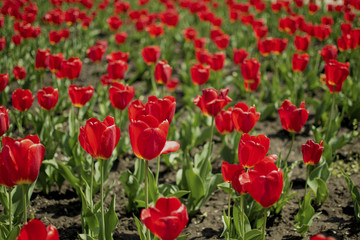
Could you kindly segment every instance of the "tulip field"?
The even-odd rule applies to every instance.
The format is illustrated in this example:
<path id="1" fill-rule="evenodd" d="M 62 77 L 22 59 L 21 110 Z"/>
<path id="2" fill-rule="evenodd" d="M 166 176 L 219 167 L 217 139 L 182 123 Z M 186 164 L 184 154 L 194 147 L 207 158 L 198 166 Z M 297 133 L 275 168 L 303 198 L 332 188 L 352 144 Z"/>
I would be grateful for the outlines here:
<path id="1" fill-rule="evenodd" d="M 360 0 L 308 1 L 304 0 L 0 0 L 0 240 L 134 240 L 234 239 L 247 240 L 280 239 L 340 240 L 360 239 Z"/>

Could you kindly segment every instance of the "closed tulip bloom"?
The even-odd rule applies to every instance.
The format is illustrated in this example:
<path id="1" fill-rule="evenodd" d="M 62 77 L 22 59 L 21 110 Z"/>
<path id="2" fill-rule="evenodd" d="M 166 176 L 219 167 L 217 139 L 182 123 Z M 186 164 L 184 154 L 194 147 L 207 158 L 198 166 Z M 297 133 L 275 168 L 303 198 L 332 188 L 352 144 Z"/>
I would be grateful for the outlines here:
<path id="1" fill-rule="evenodd" d="M 64 60 L 64 55 L 61 53 L 57 53 L 59 54 L 49 54 L 49 55 L 46 61 L 46 65 L 47 65 L 51 72 L 55 73 L 59 71 L 61 68 L 62 61 Z"/>
<path id="2" fill-rule="evenodd" d="M 259 27 L 253 27 L 253 31 L 256 38 L 259 39 L 266 37 L 266 36 L 268 33 L 268 27 L 266 26 L 263 26 Z"/>
<path id="3" fill-rule="evenodd" d="M 9 74 L 7 73 L 3 74 L 0 74 L 0 93 L 5 89 L 9 82 Z"/>
<path id="4" fill-rule="evenodd" d="M 81 71 L 82 65 L 82 63 L 80 59 L 76 57 L 72 57 L 67 60 L 63 60 L 61 64 L 61 76 L 67 78 L 71 80 L 73 80 L 79 77 Z"/>
<path id="5" fill-rule="evenodd" d="M 124 79 L 125 74 L 128 69 L 128 65 L 125 61 L 119 60 L 115 60 L 117 61 L 112 61 L 108 63 L 107 71 L 108 73 L 109 78 L 114 80 L 115 81 L 119 81 L 123 79 Z"/>
<path id="6" fill-rule="evenodd" d="M 35 181 L 38 176 L 41 164 L 43 160 L 45 153 L 45 147 L 41 144 L 38 136 L 34 135 L 29 135 L 22 139 L 15 139 L 8 137 L 3 137 L 2 142 L 3 146 L 2 151 L 0 154 L 0 184 L 8 187 L 12 187 L 16 184 L 29 184 Z"/>
<path id="7" fill-rule="evenodd" d="M 59 240 L 59 234 L 57 230 L 54 226 L 50 225 L 46 227 L 43 222 L 37 219 L 33 219 L 26 223 L 20 231 L 20 232 L 16 240 L 30 240 L 34 239 L 41 240 Z"/>
<path id="8" fill-rule="evenodd" d="M 248 79 L 250 80 L 244 79 L 244 85 L 245 91 L 250 92 L 252 92 L 256 90 L 260 83 L 261 79 L 261 75 L 260 71 L 259 71 L 256 77 L 254 78 L 256 79 Z"/>
<path id="9" fill-rule="evenodd" d="M 228 34 L 221 34 L 221 35 L 215 38 L 214 41 L 215 44 L 219 50 L 223 50 L 226 49 L 229 43 L 230 37 Z"/>
<path id="10" fill-rule="evenodd" d="M 228 134 L 233 132 L 234 131 L 234 127 L 233 122 L 231 116 L 232 108 L 230 108 L 226 110 L 222 110 L 215 118 L 215 125 L 218 130 L 220 134 Z"/>
<path id="11" fill-rule="evenodd" d="M 290 100 L 285 100 L 281 105 L 281 106 L 278 110 L 278 112 L 280 116 L 280 120 L 284 130 L 291 132 L 297 133 L 301 131 L 302 127 L 305 125 L 307 118 L 308 120 L 309 113 L 305 108 L 305 101 L 301 102 L 300 107 L 298 108 L 294 105 L 292 104 Z"/>
<path id="12" fill-rule="evenodd" d="M 294 72 L 303 72 L 306 68 L 308 64 L 309 60 L 309 55 L 306 53 L 302 54 L 294 53 L 292 60 L 292 68 Z"/>
<path id="13" fill-rule="evenodd" d="M 321 53 L 321 55 L 323 59 L 326 63 L 330 61 L 328 60 L 335 59 L 337 58 L 338 50 L 336 46 L 334 45 L 326 45 L 322 48 Z"/>
<path id="14" fill-rule="evenodd" d="M 250 108 L 244 103 L 237 103 L 234 107 L 231 114 L 233 124 L 236 131 L 242 133 L 246 133 L 250 132 L 260 118 L 260 113 L 256 111 L 255 105 Z"/>
<path id="15" fill-rule="evenodd" d="M 87 49 L 86 54 L 87 52 L 87 55 L 91 61 L 96 63 L 101 61 L 104 53 L 105 53 L 106 49 L 102 48 L 104 47 L 100 45 L 94 45 Z"/>
<path id="16" fill-rule="evenodd" d="M 26 69 L 23 67 L 18 66 L 14 66 L 13 70 L 13 74 L 15 78 L 15 79 L 20 80 L 24 79 L 26 76 Z"/>
<path id="17" fill-rule="evenodd" d="M 310 37 L 309 35 L 305 36 L 296 35 L 294 41 L 295 46 L 297 51 L 301 52 L 306 51 L 307 51 L 308 48 L 310 44 Z"/>
<path id="18" fill-rule="evenodd" d="M 282 39 L 274 38 L 273 40 L 273 44 L 272 51 L 273 51 L 275 55 L 279 55 L 280 54 L 286 49 L 288 42 L 288 40 L 286 39 Z"/>
<path id="19" fill-rule="evenodd" d="M 8 110 L 4 107 L 0 105 L 0 137 L 5 134 L 8 130 L 9 128 L 9 121 Z"/>
<path id="20" fill-rule="evenodd" d="M 145 225 L 154 235 L 163 240 L 175 240 L 183 230 L 186 226 L 188 222 L 188 215 L 187 210 L 185 205 L 180 202 L 177 198 L 173 197 L 167 198 L 162 197 L 157 200 L 154 208 L 150 207 L 141 211 L 141 220 Z"/>
<path id="21" fill-rule="evenodd" d="M 37 51 L 35 62 L 35 69 L 38 70 L 43 70 L 47 68 L 47 64 L 48 58 L 50 54 L 50 50 L 49 49 L 45 49 L 45 50 L 39 48 Z"/>
<path id="22" fill-rule="evenodd" d="M 255 165 L 254 169 L 249 169 L 248 173 L 249 175 L 249 182 L 245 186 L 246 189 L 253 198 L 256 201 L 265 208 L 269 207 L 276 203 L 279 199 L 281 195 L 283 188 L 283 174 L 280 168 L 277 168 L 274 162 L 266 161 L 261 161 Z"/>
<path id="23" fill-rule="evenodd" d="M 114 82 L 109 89 L 109 98 L 111 103 L 113 107 L 120 110 L 124 110 L 131 101 L 135 95 L 135 91 L 133 87 L 131 86 L 124 86 L 123 84 L 116 82 Z"/>
<path id="24" fill-rule="evenodd" d="M 115 42 L 120 45 L 121 44 L 125 43 L 126 40 L 128 35 L 126 32 L 118 32 L 120 33 L 116 33 L 115 36 Z"/>
<path id="25" fill-rule="evenodd" d="M 230 102 L 233 100 L 231 98 L 227 96 L 229 89 L 221 89 L 218 94 L 218 91 L 212 88 L 202 89 L 202 96 L 198 96 L 193 100 L 194 104 L 200 108 L 202 113 L 206 116 L 209 116 L 216 117 L 221 110 Z"/>
<path id="26" fill-rule="evenodd" d="M 115 31 L 119 29 L 121 27 L 122 23 L 121 19 L 116 16 L 111 16 L 113 17 L 109 17 L 106 21 L 108 24 L 111 31 Z"/>
<path id="27" fill-rule="evenodd" d="M 94 90 L 93 86 L 85 87 L 80 87 L 76 85 L 70 85 L 68 89 L 68 93 L 72 103 L 75 107 L 81 107 L 83 106 L 92 98 Z"/>
<path id="28" fill-rule="evenodd" d="M 196 29 L 192 27 L 189 27 L 184 30 L 182 32 L 185 38 L 185 40 L 189 42 L 189 41 L 193 41 L 196 37 L 198 33 L 197 33 Z"/>
<path id="29" fill-rule="evenodd" d="M 326 83 L 331 93 L 336 93 L 341 91 L 342 90 L 343 82 L 345 81 L 349 74 L 349 63 L 340 63 L 335 60 L 330 60 L 325 64 L 325 69 Z"/>
<path id="30" fill-rule="evenodd" d="M 212 60 L 212 55 L 208 50 L 204 49 L 197 49 L 196 51 L 195 49 L 195 54 L 197 61 L 201 64 L 205 64 L 210 65 Z"/>
<path id="31" fill-rule="evenodd" d="M 241 137 L 239 144 L 238 153 L 239 162 L 243 167 L 250 168 L 254 167 L 257 164 L 263 160 L 267 153 L 269 149 L 270 139 L 263 135 L 253 136 L 251 136 L 245 132 Z"/>
<path id="32" fill-rule="evenodd" d="M 29 89 L 23 90 L 25 89 L 17 89 L 13 92 L 12 97 L 12 104 L 14 108 L 20 111 L 25 111 L 29 109 L 32 105 L 33 101 L 35 97 L 34 97 Z"/>
<path id="33" fill-rule="evenodd" d="M 160 57 L 161 53 L 161 50 L 159 46 L 147 46 L 149 47 L 144 47 L 141 52 L 144 60 L 147 65 L 151 65 L 156 63 Z"/>
<path id="34" fill-rule="evenodd" d="M 221 52 L 216 52 L 218 53 L 214 53 L 211 58 L 210 66 L 213 71 L 219 71 L 223 69 L 225 61 L 226 56 L 225 53 Z"/>
<path id="35" fill-rule="evenodd" d="M 302 145 L 301 149 L 303 154 L 303 160 L 305 164 L 310 165 L 316 165 L 319 163 L 322 153 L 324 149 L 323 145 L 323 141 L 320 142 L 320 144 L 316 143 L 311 140 L 309 140 L 305 143 L 307 144 Z"/>
<path id="36" fill-rule="evenodd" d="M 208 80 L 210 76 L 210 68 L 209 66 L 205 66 L 201 64 L 194 64 L 190 69 L 191 76 L 192 82 L 196 85 L 201 85 L 205 84 Z"/>
<path id="37" fill-rule="evenodd" d="M 47 110 L 49 111 L 55 107 L 58 101 L 59 95 L 58 89 L 54 89 L 50 86 L 51 87 L 45 87 L 38 91 L 37 96 L 38 102 L 42 109 Z"/>
<path id="38" fill-rule="evenodd" d="M 273 39 L 271 38 L 267 38 L 263 40 L 258 40 L 257 45 L 258 49 L 261 54 L 261 55 L 265 57 L 270 55 L 272 51 L 273 47 Z"/>
<path id="39" fill-rule="evenodd" d="M 156 64 L 155 69 L 155 81 L 160 84 L 166 84 L 170 79 L 172 72 L 172 68 L 168 63 L 166 60 L 161 60 Z"/>
<path id="40" fill-rule="evenodd" d="M 168 91 L 173 92 L 177 89 L 176 88 L 178 85 L 180 83 L 178 78 L 171 78 L 166 84 L 166 86 L 168 90 Z"/>
<path id="41" fill-rule="evenodd" d="M 18 35 L 14 35 L 11 37 L 11 41 L 15 44 L 13 45 L 17 46 L 20 44 L 21 44 L 22 40 L 22 38 L 20 34 L 16 34 Z"/>
<path id="42" fill-rule="evenodd" d="M 235 49 L 234 47 L 233 52 L 233 60 L 234 64 L 235 64 L 240 66 L 249 55 L 249 53 L 244 49 Z"/>
<path id="43" fill-rule="evenodd" d="M 204 37 L 200 37 L 202 38 L 195 38 L 194 41 L 194 45 L 195 49 L 203 49 L 205 47 L 206 43 L 206 38 Z"/>
<path id="44" fill-rule="evenodd" d="M 250 81 L 256 79 L 257 76 L 260 70 L 260 64 L 257 59 L 253 58 L 249 59 L 246 59 L 241 66 L 241 73 L 243 77 L 246 81 Z"/>
<path id="45" fill-rule="evenodd" d="M 53 30 L 52 29 L 49 33 L 49 41 L 51 45 L 55 45 L 60 42 L 60 41 L 62 37 L 60 33 L 60 32 Z"/>
<path id="46" fill-rule="evenodd" d="M 110 158 L 120 138 L 120 129 L 115 125 L 115 121 L 113 117 L 107 116 L 102 122 L 95 118 L 88 119 L 85 126 L 80 127 L 79 140 L 81 147 L 95 159 L 99 159 L 104 160 Z"/>

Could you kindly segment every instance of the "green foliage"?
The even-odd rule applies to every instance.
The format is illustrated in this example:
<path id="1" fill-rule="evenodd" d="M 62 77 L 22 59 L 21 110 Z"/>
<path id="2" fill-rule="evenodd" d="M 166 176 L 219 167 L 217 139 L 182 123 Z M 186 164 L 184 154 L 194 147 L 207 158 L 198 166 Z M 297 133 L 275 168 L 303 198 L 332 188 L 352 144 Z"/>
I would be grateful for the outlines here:
<path id="1" fill-rule="evenodd" d="M 355 185 L 350 177 L 343 172 L 343 176 L 348 186 L 351 196 L 354 206 L 354 215 L 356 219 L 356 221 L 360 222 L 360 192 L 358 188 Z"/>

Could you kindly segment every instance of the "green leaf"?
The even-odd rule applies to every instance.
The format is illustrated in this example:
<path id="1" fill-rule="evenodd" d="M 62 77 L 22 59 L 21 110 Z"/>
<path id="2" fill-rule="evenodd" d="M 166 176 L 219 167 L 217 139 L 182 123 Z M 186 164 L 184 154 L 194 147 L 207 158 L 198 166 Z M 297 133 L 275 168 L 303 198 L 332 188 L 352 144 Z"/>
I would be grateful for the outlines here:
<path id="1" fill-rule="evenodd" d="M 344 172 L 342 173 L 350 191 L 350 192 L 354 206 L 354 214 L 357 221 L 360 221 L 360 194 L 359 190 L 355 185 L 349 176 L 347 175 Z"/>
<path id="2" fill-rule="evenodd" d="M 262 239 L 262 232 L 256 229 L 252 229 L 252 230 L 246 232 L 245 235 L 245 240 L 255 240 Z"/>
<path id="3" fill-rule="evenodd" d="M 53 159 L 51 160 L 47 160 L 42 162 L 42 164 L 50 165 L 60 172 L 63 177 L 71 184 L 71 186 L 78 190 L 79 186 L 79 179 L 75 177 L 70 168 L 61 162 Z"/>
<path id="4" fill-rule="evenodd" d="M 19 225 L 15 227 L 14 227 L 7 238 L 7 240 L 15 240 L 18 235 L 19 235 L 20 229 L 20 225 Z"/>
<path id="5" fill-rule="evenodd" d="M 79 239 L 84 240 L 94 240 L 96 239 L 86 234 L 80 234 L 78 235 Z"/>
<path id="6" fill-rule="evenodd" d="M 155 203 L 157 200 L 159 196 L 158 190 L 157 188 L 157 184 L 155 180 L 154 176 L 151 170 L 148 167 L 147 172 L 148 170 L 149 189 L 149 195 L 151 202 Z"/>
<path id="7" fill-rule="evenodd" d="M 141 240 L 146 240 L 146 229 L 138 218 L 134 215 L 133 214 L 135 221 L 135 223 L 137 227 L 139 233 L 140 239 Z"/>
<path id="8" fill-rule="evenodd" d="M 299 205 L 299 210 L 296 216 L 295 217 L 295 227 L 296 231 L 302 235 L 304 237 L 309 229 L 314 218 L 321 214 L 319 213 L 315 213 L 314 209 L 311 205 L 311 191 L 309 191 L 302 202 L 300 200 Z"/>
<path id="9" fill-rule="evenodd" d="M 117 225 L 119 221 L 115 211 L 115 202 L 116 196 L 115 193 L 111 201 L 108 212 L 106 212 L 105 217 L 105 235 L 106 239 L 113 239 L 112 236 L 113 232 Z"/>

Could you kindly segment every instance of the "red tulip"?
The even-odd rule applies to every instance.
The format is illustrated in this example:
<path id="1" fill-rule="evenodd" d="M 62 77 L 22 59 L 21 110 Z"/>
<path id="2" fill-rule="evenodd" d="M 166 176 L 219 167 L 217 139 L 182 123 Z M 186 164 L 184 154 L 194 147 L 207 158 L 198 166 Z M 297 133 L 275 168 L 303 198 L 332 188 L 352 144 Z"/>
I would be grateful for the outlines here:
<path id="1" fill-rule="evenodd" d="M 220 134 L 228 134 L 233 132 L 234 130 L 234 126 L 232 118 L 231 119 L 232 108 L 230 108 L 226 110 L 222 110 L 215 118 L 215 125 L 218 130 Z"/>
<path id="2" fill-rule="evenodd" d="M 318 144 L 312 141 L 313 140 L 309 140 L 305 143 L 307 144 L 302 145 L 301 149 L 303 154 L 303 160 L 305 164 L 310 165 L 316 165 L 319 163 L 322 153 L 324 149 L 323 145 L 323 141 L 320 142 L 320 144 Z"/>
<path id="3" fill-rule="evenodd" d="M 292 104 L 290 100 L 285 100 L 281 105 L 281 106 L 278 110 L 280 117 L 281 123 L 283 127 L 283 129 L 289 132 L 293 132 L 296 133 L 300 132 L 302 128 L 305 124 L 307 119 L 308 119 L 309 113 L 305 108 L 305 103 L 304 101 L 301 103 L 299 108 Z"/>
<path id="4" fill-rule="evenodd" d="M 49 49 L 45 49 L 45 50 L 39 48 L 37 51 L 35 62 L 35 69 L 38 70 L 43 70 L 47 68 L 47 64 L 48 58 L 50 54 L 50 50 Z"/>
<path id="5" fill-rule="evenodd" d="M 215 44 L 219 50 L 223 50 L 226 49 L 229 43 L 230 37 L 228 34 L 221 34 L 221 35 L 215 38 L 214 41 Z"/>
<path id="6" fill-rule="evenodd" d="M 168 91 L 172 92 L 175 91 L 176 88 L 180 82 L 179 81 L 177 78 L 171 78 L 166 84 L 166 86 L 168 90 Z"/>
<path id="7" fill-rule="evenodd" d="M 115 81 L 119 81 L 123 79 L 125 74 L 128 69 L 128 65 L 125 61 L 119 60 L 115 60 L 117 61 L 112 61 L 108 63 L 107 71 L 108 73 L 109 78 L 114 80 Z"/>
<path id="8" fill-rule="evenodd" d="M 157 200 L 154 208 L 143 209 L 140 216 L 141 220 L 145 225 L 154 235 L 163 240 L 172 240 L 176 239 L 186 226 L 188 222 L 188 216 L 186 206 L 180 202 L 177 198 L 173 197 L 167 198 L 162 197 Z"/>
<path id="9" fill-rule="evenodd" d="M 192 41 L 194 41 L 194 45 L 195 49 L 203 49 L 205 47 L 206 43 L 206 38 L 202 37 L 203 38 L 196 38 Z"/>
<path id="10" fill-rule="evenodd" d="M 161 53 L 161 50 L 159 46 L 147 46 L 149 47 L 144 47 L 142 50 L 142 55 L 144 60 L 147 65 L 151 65 L 156 63 L 160 57 Z"/>
<path id="11" fill-rule="evenodd" d="M 248 173 L 249 175 L 249 183 L 245 184 L 245 188 L 253 198 L 256 201 L 265 208 L 269 207 L 276 203 L 279 199 L 281 195 L 283 188 L 283 174 L 280 168 L 277 168 L 274 162 L 268 161 L 261 161 L 255 165 L 254 169 L 249 169 Z"/>
<path id="12" fill-rule="evenodd" d="M 258 40 L 257 45 L 258 49 L 262 56 L 268 56 L 270 55 L 273 48 L 273 42 L 272 38 L 267 38 L 263 40 Z"/>
<path id="13" fill-rule="evenodd" d="M 249 182 L 250 181 L 249 176 L 250 175 L 246 172 L 245 171 L 244 167 L 242 171 L 236 171 L 234 175 L 233 174 L 232 182 L 232 186 L 236 192 L 237 192 L 240 194 L 244 194 L 248 193 L 248 192 L 245 187 Z M 241 166 L 240 164 L 237 166 Z"/>
<path id="14" fill-rule="evenodd" d="M 279 55 L 280 54 L 286 49 L 288 41 L 287 39 L 282 39 L 274 38 L 273 40 L 273 44 L 272 51 L 273 51 L 275 55 Z"/>
<path id="15" fill-rule="evenodd" d="M 306 51 L 307 51 L 308 48 L 310 43 L 310 37 L 309 35 L 305 36 L 302 36 L 296 35 L 294 41 L 295 46 L 297 51 L 301 52 Z"/>
<path id="16" fill-rule="evenodd" d="M 49 54 L 48 58 L 46 60 L 46 64 L 50 70 L 50 71 L 54 73 L 58 72 L 61 68 L 62 61 L 64 60 L 64 55 L 61 53 L 57 53 L 59 54 Z"/>
<path id="17" fill-rule="evenodd" d="M 20 44 L 21 44 L 22 40 L 22 38 L 20 34 L 16 34 L 18 35 L 14 35 L 11 37 L 11 41 L 15 44 L 13 45 L 17 46 Z"/>
<path id="18" fill-rule="evenodd" d="M 198 49 L 195 51 L 195 55 L 197 60 L 200 64 L 205 64 L 210 65 L 212 60 L 212 56 L 210 52 L 207 51 L 209 50 L 203 49 Z"/>
<path id="19" fill-rule="evenodd" d="M 38 91 L 37 96 L 38 102 L 42 109 L 47 110 L 49 111 L 55 107 L 58 101 L 59 95 L 58 89 L 54 89 L 50 86 L 51 87 L 45 87 Z"/>
<path id="20" fill-rule="evenodd" d="M 81 107 L 83 106 L 92 98 L 94 90 L 93 86 L 90 85 L 89 87 L 80 87 L 76 85 L 70 85 L 68 89 L 68 93 L 72 103 L 75 107 Z"/>
<path id="21" fill-rule="evenodd" d="M 19 234 L 16 240 L 30 240 L 34 239 L 41 240 L 59 240 L 59 234 L 57 230 L 54 226 L 50 225 L 47 228 L 44 224 L 44 223 L 37 219 L 33 219 L 28 222 L 28 223 L 24 225 Z"/>
<path id="22" fill-rule="evenodd" d="M 326 83 L 328 87 L 330 92 L 333 93 L 340 92 L 342 88 L 343 84 L 344 80 L 345 81 L 349 74 L 349 63 L 340 63 L 335 60 L 330 60 L 326 63 L 325 67 Z"/>
<path id="23" fill-rule="evenodd" d="M 149 33 L 150 37 L 155 38 L 160 36 L 164 34 L 164 33 L 163 25 L 161 24 L 157 24 L 154 23 L 150 24 L 144 29 Z"/>
<path id="24" fill-rule="evenodd" d="M 0 74 L 0 93 L 5 89 L 9 82 L 9 74 L 7 73 L 3 74 Z"/>
<path id="25" fill-rule="evenodd" d="M 309 10 L 309 13 L 312 15 L 319 10 L 320 7 L 314 3 L 309 3 L 309 8 L 308 6 Z"/>
<path id="26" fill-rule="evenodd" d="M 56 45 L 59 41 L 60 43 L 61 38 L 62 38 L 60 33 L 57 31 L 51 30 L 49 33 L 49 40 L 51 45 Z"/>
<path id="27" fill-rule="evenodd" d="M 34 97 L 29 89 L 23 90 L 25 89 L 17 89 L 13 92 L 12 97 L 12 104 L 14 108 L 20 111 L 25 111 L 29 109 L 32 105 L 34 98 Z"/>
<path id="28" fill-rule="evenodd" d="M 260 113 L 256 112 L 256 109 L 254 105 L 250 108 L 244 103 L 239 103 L 234 106 L 234 107 L 231 114 L 233 124 L 236 131 L 240 133 L 246 133 L 250 132 L 260 118 Z"/>
<path id="29" fill-rule="evenodd" d="M 249 55 L 249 53 L 244 49 L 235 49 L 234 47 L 233 52 L 233 61 L 235 65 L 239 65 L 240 66 Z"/>
<path id="30" fill-rule="evenodd" d="M 6 40 L 4 36 L 0 38 L 0 51 L 1 51 L 5 48 L 6 44 Z"/>
<path id="31" fill-rule="evenodd" d="M 212 88 L 202 89 L 202 96 L 198 96 L 193 100 L 194 104 L 200 108 L 202 113 L 206 116 L 209 116 L 216 117 L 218 114 L 231 100 L 227 95 L 229 91 L 229 89 L 221 89 L 218 94 L 218 91 Z"/>
<path id="32" fill-rule="evenodd" d="M 196 29 L 192 27 L 188 27 L 188 28 L 182 31 L 182 32 L 184 36 L 186 41 L 193 41 L 196 37 L 198 33 L 197 33 Z"/>
<path id="33" fill-rule="evenodd" d="M 128 35 L 126 32 L 118 32 L 120 33 L 116 33 L 115 36 L 115 42 L 120 45 L 121 44 L 125 43 L 126 40 Z"/>
<path id="34" fill-rule="evenodd" d="M 174 115 L 175 114 L 176 104 L 175 98 L 171 96 L 167 96 L 162 99 L 154 96 L 150 96 L 149 98 L 148 96 L 148 101 L 145 105 L 145 114 L 154 116 L 159 122 L 162 122 L 166 120 L 170 123 L 171 123 Z"/>
<path id="35" fill-rule="evenodd" d="M 241 173 L 245 172 L 245 169 L 239 164 L 229 164 L 228 162 L 224 161 L 222 163 L 221 170 L 224 181 L 230 183 L 230 185 L 233 181 L 234 176 L 239 172 Z"/>
<path id="36" fill-rule="evenodd" d="M 223 69 L 226 56 L 225 53 L 221 52 L 216 52 L 218 53 L 214 53 L 211 58 L 210 66 L 213 71 L 219 71 Z"/>
<path id="37" fill-rule="evenodd" d="M 123 84 L 116 82 L 114 82 L 109 89 L 109 98 L 111 103 L 113 107 L 120 110 L 124 110 L 131 101 L 135 95 L 135 91 L 133 87 L 131 86 L 124 86 Z"/>
<path id="38" fill-rule="evenodd" d="M 14 66 L 13 70 L 13 74 L 15 78 L 15 79 L 20 80 L 24 79 L 26 76 L 26 69 L 23 67 L 18 66 Z"/>
<path id="39" fill-rule="evenodd" d="M 314 34 L 317 39 L 321 41 L 323 41 L 328 38 L 332 31 L 331 27 L 326 25 L 316 25 L 318 26 L 313 26 Z"/>
<path id="40" fill-rule="evenodd" d="M 322 49 L 321 51 L 321 55 L 323 59 L 326 63 L 330 61 L 328 60 L 335 59 L 337 58 L 337 55 L 338 51 L 336 46 L 334 45 L 325 45 Z"/>
<path id="41" fill-rule="evenodd" d="M 263 26 L 259 27 L 253 27 L 253 31 L 256 38 L 259 39 L 266 37 L 266 36 L 268 33 L 268 27 L 266 26 Z"/>
<path id="42" fill-rule="evenodd" d="M 128 52 L 116 51 L 115 52 L 111 52 L 110 54 L 106 56 L 107 61 L 109 62 L 121 60 L 125 62 L 129 61 L 128 60 L 129 54 Z"/>
<path id="43" fill-rule="evenodd" d="M 103 48 L 105 47 L 98 45 L 94 45 L 87 49 L 86 54 L 87 52 L 87 55 L 91 61 L 96 63 L 101 61 L 104 53 L 105 53 L 106 49 Z"/>
<path id="44" fill-rule="evenodd" d="M 241 165 L 247 168 L 251 168 L 253 167 L 263 160 L 269 149 L 270 139 L 263 135 L 253 136 L 251 136 L 245 132 L 241 137 L 239 144 L 238 152 L 239 162 Z"/>
<path id="45" fill-rule="evenodd" d="M 191 76 L 192 82 L 196 85 L 201 85 L 205 84 L 208 80 L 210 76 L 210 67 L 208 66 L 204 66 L 201 64 L 194 64 L 190 69 Z"/>
<path id="46" fill-rule="evenodd" d="M 290 17 L 279 18 L 279 30 L 281 31 L 285 31 L 287 34 L 292 35 L 294 34 L 297 29 L 297 24 L 294 18 Z"/>
<path id="47" fill-rule="evenodd" d="M 336 240 L 335 238 L 331 237 L 325 237 L 325 236 L 321 234 L 318 234 L 313 236 L 309 239 L 312 240 Z"/>
<path id="48" fill-rule="evenodd" d="M 244 60 L 241 66 L 241 73 L 245 81 L 252 81 L 256 79 L 259 73 L 260 69 L 260 64 L 257 59 L 253 58 Z"/>
<path id="49" fill-rule="evenodd" d="M 116 16 L 111 16 L 113 17 L 109 17 L 106 21 L 108 23 L 110 30 L 115 31 L 119 29 L 122 24 L 122 23 L 121 19 Z"/>
<path id="50" fill-rule="evenodd" d="M 176 10 L 172 9 L 167 9 L 162 13 L 160 14 L 160 18 L 161 22 L 168 26 L 168 27 L 173 28 L 177 26 L 179 19 L 179 15 Z"/>
<path id="51" fill-rule="evenodd" d="M 168 63 L 166 60 L 161 60 L 156 64 L 155 69 L 155 81 L 160 84 L 166 84 L 170 79 L 172 72 L 172 68 Z"/>
<path id="52" fill-rule="evenodd" d="M 8 130 L 9 128 L 9 121 L 8 110 L 4 107 L 0 105 L 0 137 L 5 134 Z"/>
<path id="53" fill-rule="evenodd" d="M 60 73 L 61 77 L 69 78 L 67 79 L 73 80 L 79 77 L 81 71 L 82 65 L 82 63 L 80 59 L 76 57 L 71 57 L 67 60 L 63 60 L 61 64 L 61 70 L 60 68 L 61 75 Z"/>
<path id="54" fill-rule="evenodd" d="M 292 60 L 292 68 L 294 72 L 303 72 L 306 68 L 309 61 L 309 55 L 306 53 L 302 54 L 294 53 Z"/>
<path id="55" fill-rule="evenodd" d="M 80 127 L 79 140 L 80 144 L 84 150 L 88 153 L 95 159 L 99 159 L 104 160 L 110 158 L 120 138 L 120 129 L 115 125 L 115 121 L 113 117 L 107 116 L 102 122 L 95 118 L 87 119 L 85 127 Z"/>
<path id="56" fill-rule="evenodd" d="M 322 16 L 321 18 L 321 22 L 322 24 L 332 26 L 334 23 L 333 18 L 330 16 Z"/>
<path id="57" fill-rule="evenodd" d="M 26 240 L 30 239 L 47 240 L 59 240 L 59 234 L 57 230 L 54 226 L 50 225 L 47 228 L 40 220 L 36 219 L 31 219 L 28 223 L 24 225 L 19 234 L 16 240 Z"/>
<path id="58" fill-rule="evenodd" d="M 0 158 L 0 184 L 8 187 L 12 187 L 16 184 L 29 184 L 35 181 L 38 176 L 41 164 L 43 160 L 45 153 L 45 147 L 41 144 L 38 136 L 34 135 L 29 135 L 22 139 L 15 139 L 8 137 L 3 137 L 2 142 L 3 146 Z"/>

